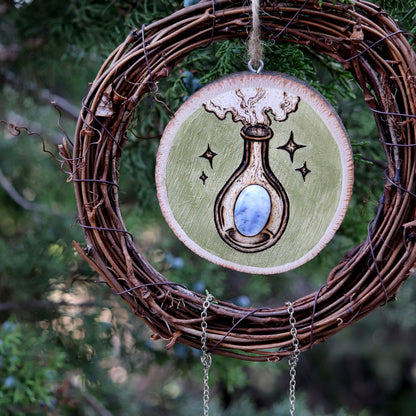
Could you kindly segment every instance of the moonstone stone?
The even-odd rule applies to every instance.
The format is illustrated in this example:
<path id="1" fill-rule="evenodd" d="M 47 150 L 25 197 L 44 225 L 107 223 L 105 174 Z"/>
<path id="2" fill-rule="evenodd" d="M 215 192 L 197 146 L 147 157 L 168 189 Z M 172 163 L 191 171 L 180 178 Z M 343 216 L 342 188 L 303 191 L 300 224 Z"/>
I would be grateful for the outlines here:
<path id="1" fill-rule="evenodd" d="M 249 237 L 255 236 L 263 230 L 270 216 L 271 210 L 271 199 L 266 189 L 259 185 L 249 185 L 241 191 L 236 201 L 234 211 L 234 220 L 237 230 L 243 235 Z"/>

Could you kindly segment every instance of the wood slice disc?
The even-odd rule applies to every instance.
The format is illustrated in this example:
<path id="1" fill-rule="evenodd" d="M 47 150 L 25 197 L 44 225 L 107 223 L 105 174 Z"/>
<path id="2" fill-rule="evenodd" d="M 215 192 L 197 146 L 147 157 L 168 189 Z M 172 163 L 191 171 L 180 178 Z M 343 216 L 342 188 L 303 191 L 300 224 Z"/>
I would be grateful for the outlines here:
<path id="1" fill-rule="evenodd" d="M 200 256 L 216 264 L 246 273 L 271 274 L 284 272 L 302 265 L 317 255 L 332 238 L 344 218 L 351 196 L 354 176 L 352 152 L 345 129 L 335 111 L 322 95 L 301 81 L 285 75 L 273 73 L 258 74 L 242 73 L 210 83 L 186 100 L 165 129 L 158 151 L 156 171 L 157 194 L 162 212 L 172 230 L 185 245 Z"/>

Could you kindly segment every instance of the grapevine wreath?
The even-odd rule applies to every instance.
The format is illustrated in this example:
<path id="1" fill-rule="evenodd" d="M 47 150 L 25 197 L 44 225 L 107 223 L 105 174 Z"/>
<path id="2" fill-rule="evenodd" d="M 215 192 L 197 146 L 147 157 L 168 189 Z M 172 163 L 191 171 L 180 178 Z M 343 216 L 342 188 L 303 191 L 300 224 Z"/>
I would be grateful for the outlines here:
<path id="1" fill-rule="evenodd" d="M 401 285 L 414 271 L 416 260 L 416 207 L 415 182 L 416 110 L 416 56 L 407 39 L 408 35 L 400 30 L 393 18 L 376 5 L 362 0 L 344 4 L 330 0 L 305 0 L 279 1 L 261 1 L 261 15 L 262 39 L 277 43 L 288 42 L 304 45 L 317 53 L 326 55 L 341 63 L 354 77 L 363 91 L 365 103 L 373 112 L 387 160 L 386 179 L 376 216 L 369 226 L 367 239 L 345 255 L 343 259 L 329 274 L 325 284 L 317 291 L 292 302 L 300 350 L 306 350 L 358 320 L 395 297 Z M 119 201 L 119 161 L 135 108 L 141 104 L 143 98 L 154 91 L 158 79 L 165 77 L 190 53 L 211 43 L 247 37 L 247 28 L 251 26 L 250 7 L 242 0 L 204 0 L 158 21 L 131 32 L 106 60 L 89 89 L 81 110 L 72 149 L 66 140 L 60 150 L 67 163 L 75 190 L 79 219 L 87 244 L 85 248 L 74 242 L 75 248 L 105 281 L 154 332 L 154 337 L 168 340 L 167 348 L 179 343 L 201 349 L 201 313 L 206 295 L 195 293 L 183 286 L 170 281 L 151 266 L 137 249 L 124 223 Z M 287 307 L 247 309 L 217 299 L 207 310 L 207 345 L 209 352 L 250 361 L 278 360 L 292 353 L 292 336 Z"/>

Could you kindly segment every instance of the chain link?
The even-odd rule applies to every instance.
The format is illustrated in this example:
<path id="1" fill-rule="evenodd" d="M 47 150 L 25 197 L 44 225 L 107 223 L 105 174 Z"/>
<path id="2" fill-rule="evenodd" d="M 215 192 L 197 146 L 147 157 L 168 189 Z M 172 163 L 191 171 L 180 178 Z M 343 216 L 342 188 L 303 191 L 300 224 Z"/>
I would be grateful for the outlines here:
<path id="1" fill-rule="evenodd" d="M 206 299 L 203 304 L 203 311 L 201 312 L 201 316 L 202 320 L 201 325 L 202 332 L 201 337 L 201 349 L 202 353 L 201 360 L 203 367 L 203 402 L 204 416 L 209 416 L 209 371 L 212 361 L 211 355 L 208 351 L 206 343 L 207 339 L 207 324 L 206 319 L 208 315 L 207 311 L 213 298 L 214 297 L 209 293 Z"/>
<path id="2" fill-rule="evenodd" d="M 290 416 L 293 416 L 295 413 L 295 403 L 296 399 L 295 395 L 296 387 L 296 367 L 298 363 L 300 353 L 299 346 L 299 341 L 297 337 L 296 320 L 294 316 L 294 310 L 293 306 L 291 302 L 287 302 L 286 304 L 289 316 L 289 322 L 291 326 L 292 343 L 293 347 L 293 352 L 289 358 L 288 362 L 290 367 L 289 399 L 290 405 L 289 412 L 290 410 Z"/>
<path id="3" fill-rule="evenodd" d="M 201 313 L 201 327 L 202 331 L 201 336 L 201 349 L 202 353 L 201 360 L 203 367 L 203 406 L 204 416 L 209 416 L 209 370 L 212 362 L 212 358 L 209 352 L 206 344 L 207 340 L 207 324 L 206 319 L 208 315 L 207 312 L 213 297 L 210 293 L 203 303 L 203 309 Z M 289 408 L 290 416 L 294 416 L 295 412 L 295 404 L 296 398 L 295 394 L 296 390 L 296 367 L 298 363 L 300 352 L 299 345 L 299 341 L 297 337 L 296 320 L 294 316 L 294 309 L 291 302 L 287 302 L 286 305 L 288 307 L 289 321 L 291 328 L 293 351 L 288 361 L 290 368 L 289 398 L 290 406 Z"/>

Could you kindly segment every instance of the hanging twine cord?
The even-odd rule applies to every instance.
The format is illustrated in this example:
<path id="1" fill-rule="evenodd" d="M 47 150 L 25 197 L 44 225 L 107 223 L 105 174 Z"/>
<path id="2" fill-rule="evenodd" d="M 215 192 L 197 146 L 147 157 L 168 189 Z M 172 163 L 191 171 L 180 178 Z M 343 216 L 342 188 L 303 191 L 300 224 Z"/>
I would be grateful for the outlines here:
<path id="1" fill-rule="evenodd" d="M 248 45 L 249 57 L 250 57 L 248 65 L 249 69 L 254 72 L 260 72 L 263 67 L 263 46 L 261 40 L 261 25 L 259 13 L 260 5 L 260 0 L 252 0 L 251 4 L 252 26 L 249 38 Z"/>

